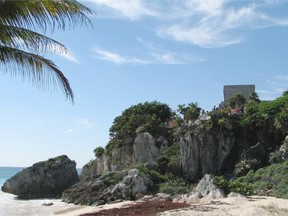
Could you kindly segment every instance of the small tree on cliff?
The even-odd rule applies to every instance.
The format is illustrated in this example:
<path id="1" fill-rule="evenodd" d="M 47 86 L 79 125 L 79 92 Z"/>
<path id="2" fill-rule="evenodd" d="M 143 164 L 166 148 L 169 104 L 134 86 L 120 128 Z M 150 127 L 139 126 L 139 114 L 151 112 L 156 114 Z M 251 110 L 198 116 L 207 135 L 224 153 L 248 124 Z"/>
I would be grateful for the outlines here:
<path id="1" fill-rule="evenodd" d="M 94 153 L 96 158 L 98 158 L 102 156 L 105 151 L 106 150 L 102 147 L 98 147 L 94 149 Z"/>
<path id="2" fill-rule="evenodd" d="M 184 120 L 187 121 L 192 120 L 192 121 L 196 120 L 199 116 L 201 111 L 201 109 L 198 105 L 197 103 L 189 103 L 188 106 L 184 105 L 185 104 L 178 105 L 178 109 L 177 111 L 182 115 L 183 115 Z"/>

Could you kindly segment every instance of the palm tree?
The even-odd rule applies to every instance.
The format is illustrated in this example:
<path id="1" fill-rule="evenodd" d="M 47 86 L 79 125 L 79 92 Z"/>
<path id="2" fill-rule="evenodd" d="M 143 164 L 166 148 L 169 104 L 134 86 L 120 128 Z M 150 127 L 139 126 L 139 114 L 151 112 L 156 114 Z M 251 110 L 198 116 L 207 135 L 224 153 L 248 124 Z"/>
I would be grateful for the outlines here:
<path id="1" fill-rule="evenodd" d="M 75 26 L 75 24 L 92 24 L 86 14 L 94 13 L 87 7 L 74 0 L 0 0 L 0 64 L 5 67 L 5 71 L 13 75 L 19 75 L 26 79 L 28 79 L 37 84 L 44 89 L 51 86 L 56 87 L 60 87 L 63 91 L 67 99 L 69 99 L 74 103 L 74 97 L 73 92 L 68 80 L 60 69 L 56 66 L 54 62 L 44 57 L 43 54 L 47 52 L 58 53 L 63 53 L 67 52 L 66 46 L 44 35 L 48 29 L 52 30 L 59 29 L 64 30 Z M 39 33 L 40 30 L 43 34 Z"/>

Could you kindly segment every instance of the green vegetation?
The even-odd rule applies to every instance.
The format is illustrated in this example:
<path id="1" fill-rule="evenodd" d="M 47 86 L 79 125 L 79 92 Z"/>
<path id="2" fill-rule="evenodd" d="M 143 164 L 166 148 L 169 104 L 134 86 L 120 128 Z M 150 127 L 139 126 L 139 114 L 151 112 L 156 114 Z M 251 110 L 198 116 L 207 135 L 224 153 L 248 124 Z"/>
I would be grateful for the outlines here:
<path id="1" fill-rule="evenodd" d="M 123 172 L 110 172 L 106 174 L 105 174 L 101 176 L 100 176 L 99 180 L 101 180 L 108 186 L 114 185 L 118 183 L 123 180 L 124 175 L 123 177 Z"/>
<path id="2" fill-rule="evenodd" d="M 177 141 L 170 146 L 165 147 L 163 151 L 163 158 L 165 158 L 167 159 L 166 168 L 166 172 L 171 173 L 176 176 L 180 176 L 181 174 L 180 148 L 180 145 Z M 159 166 L 159 163 L 158 164 Z"/>
<path id="3" fill-rule="evenodd" d="M 201 109 L 198 105 L 197 103 L 189 103 L 188 106 L 184 105 L 185 104 L 178 105 L 178 108 L 177 112 L 178 112 L 182 115 L 184 120 L 187 121 L 192 120 L 192 121 L 197 119 L 199 117 L 201 110 Z"/>
<path id="4" fill-rule="evenodd" d="M 141 172 L 149 176 L 153 182 L 155 186 L 151 189 L 155 192 L 159 192 L 171 194 L 173 195 L 178 194 L 182 194 L 187 193 L 191 191 L 191 189 L 186 181 L 180 177 L 177 177 L 171 173 L 168 173 L 162 174 L 159 170 L 148 168 L 142 165 L 136 165 L 133 167 L 137 169 Z"/>
<path id="5" fill-rule="evenodd" d="M 120 147 L 124 145 L 128 145 L 132 144 L 135 138 L 137 133 L 148 132 L 157 137 L 161 135 L 167 137 L 167 131 L 168 121 L 171 119 L 172 115 L 171 109 L 168 105 L 154 101 L 155 102 L 147 102 L 138 104 L 133 106 L 123 111 L 122 115 L 115 118 L 113 124 L 110 129 L 110 140 L 105 150 L 109 153 L 112 148 Z"/>
<path id="6" fill-rule="evenodd" d="M 98 158 L 102 156 L 105 151 L 106 150 L 102 147 L 98 147 L 94 149 L 94 153 L 96 158 Z"/>
<path id="7" fill-rule="evenodd" d="M 286 162 L 275 164 L 259 169 L 255 172 L 251 170 L 247 175 L 243 176 L 231 181 L 226 180 L 223 176 L 217 178 L 217 185 L 222 188 L 227 192 L 236 192 L 240 193 L 244 195 L 251 195 L 255 194 L 260 195 L 270 195 L 280 198 L 288 198 L 288 160 Z"/>
<path id="8" fill-rule="evenodd" d="M 220 106 L 207 113 L 211 118 L 202 121 L 201 130 L 218 135 L 239 140 L 233 152 L 231 161 L 232 165 L 225 170 L 234 174 L 235 179 L 229 181 L 223 177 L 216 177 L 216 184 L 223 189 L 227 193 L 234 191 L 246 195 L 251 195 L 255 194 L 264 195 L 271 195 L 284 198 L 288 198 L 288 162 L 282 162 L 288 159 L 288 140 L 281 143 L 288 132 L 288 91 L 274 101 L 260 101 L 257 94 L 251 94 L 248 101 L 241 95 L 237 95 L 231 98 Z M 134 167 L 151 177 L 154 184 L 153 190 L 172 194 L 185 193 L 189 191 L 189 187 L 182 177 L 181 163 L 180 140 L 188 131 L 188 121 L 195 121 L 199 117 L 201 110 L 196 103 L 191 103 L 187 105 L 179 105 L 178 110 L 174 112 L 170 109 L 168 105 L 153 101 L 155 102 L 150 102 L 142 103 L 132 106 L 124 111 L 121 116 L 116 117 L 110 130 L 110 140 L 104 151 L 108 154 L 114 148 L 131 147 L 136 137 L 139 133 L 148 132 L 155 138 L 163 137 L 168 141 L 166 146 L 162 146 L 162 154 L 156 162 L 155 167 L 151 167 L 137 164 Z M 264 150 L 263 157 L 259 159 L 243 156 L 247 149 L 258 142 L 262 143 Z M 96 157 L 100 157 L 104 153 L 103 147 L 99 147 L 94 150 Z M 272 164 L 271 166 L 259 169 L 259 168 Z M 237 112 L 234 112 L 236 108 L 239 108 Z M 284 147 L 279 148 L 284 143 Z"/>
<path id="9" fill-rule="evenodd" d="M 165 176 L 161 174 L 156 170 L 154 169 L 148 168 L 145 166 L 139 164 L 132 167 L 135 168 L 139 170 L 141 172 L 149 176 L 153 182 L 155 184 L 159 184 L 164 182 L 165 180 Z"/>
<path id="10" fill-rule="evenodd" d="M 167 177 L 166 175 L 166 181 L 162 184 L 161 184 L 159 188 L 159 192 L 163 193 L 172 194 L 170 195 L 181 194 L 185 194 L 190 192 L 191 190 L 191 189 L 187 183 L 181 178 L 176 178 L 172 175 L 168 175 Z"/>

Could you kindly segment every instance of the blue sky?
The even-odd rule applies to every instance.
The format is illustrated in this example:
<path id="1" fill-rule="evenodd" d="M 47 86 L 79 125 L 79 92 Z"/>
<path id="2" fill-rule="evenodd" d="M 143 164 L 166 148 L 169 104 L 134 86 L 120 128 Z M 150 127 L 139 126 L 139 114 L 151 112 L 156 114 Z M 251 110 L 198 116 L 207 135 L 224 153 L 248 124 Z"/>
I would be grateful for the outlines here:
<path id="1" fill-rule="evenodd" d="M 0 127 L 1 134 L 0 139 L 1 149 L 0 166 L 29 166 L 36 162 L 65 153 L 81 167 L 94 157 L 93 150 L 99 146 L 105 146 L 109 140 L 109 129 L 114 119 L 125 109 L 133 105 L 148 101 L 156 101 L 168 104 L 174 111 L 179 104 L 195 102 L 203 109 L 209 110 L 223 100 L 223 85 L 242 84 L 255 84 L 257 92 L 262 100 L 271 100 L 281 95 L 283 91 L 288 89 L 288 1 L 282 0 L 229 1 L 225 0 L 163 0 L 159 1 L 141 0 L 88 0 L 82 2 L 97 13 L 90 17 L 94 27 L 79 27 L 70 30 L 53 32 L 47 35 L 67 45 L 71 53 L 64 55 L 48 55 L 67 76 L 75 93 L 75 105 L 65 99 L 59 90 L 48 89 L 44 91 L 17 77 L 12 77 L 3 72 L 0 81 L 0 112 L 1 116 Z"/>

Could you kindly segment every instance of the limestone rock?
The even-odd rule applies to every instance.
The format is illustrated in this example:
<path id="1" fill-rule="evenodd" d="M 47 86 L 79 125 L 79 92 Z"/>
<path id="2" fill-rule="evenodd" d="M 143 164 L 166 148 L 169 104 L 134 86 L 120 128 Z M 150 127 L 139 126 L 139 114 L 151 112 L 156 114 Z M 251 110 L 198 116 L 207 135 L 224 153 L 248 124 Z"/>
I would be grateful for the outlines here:
<path id="1" fill-rule="evenodd" d="M 133 150 L 134 150 L 135 162 L 138 163 L 142 163 L 144 162 L 152 164 L 154 162 L 159 158 L 160 153 L 160 149 L 156 147 L 155 140 L 151 134 L 147 133 L 142 133 L 138 135 L 135 140 Z"/>
<path id="2" fill-rule="evenodd" d="M 228 198 L 231 197 L 236 197 L 245 198 L 245 196 L 239 193 L 234 192 L 230 192 L 227 196 Z"/>
<path id="3" fill-rule="evenodd" d="M 76 168 L 76 163 L 70 160 L 66 155 L 62 155 L 42 162 L 37 163 L 32 166 L 25 169 L 17 174 L 6 181 L 2 187 L 2 191 L 16 195 L 20 198 L 26 199 L 43 198 L 56 198 L 60 197 L 63 191 L 72 185 L 78 182 L 79 180 L 78 174 Z"/>
<path id="4" fill-rule="evenodd" d="M 161 157 L 165 146 L 167 146 L 168 142 L 165 138 L 161 137 L 154 138 L 151 134 L 147 132 L 139 133 L 131 142 L 131 138 L 129 138 L 129 142 L 133 143 L 130 145 L 126 144 L 120 147 L 112 149 L 108 155 L 104 154 L 97 158 L 93 161 L 91 161 L 84 166 L 81 175 L 81 180 L 95 177 L 109 172 L 120 171 L 127 169 L 127 167 L 131 167 L 132 164 L 145 164 L 148 166 L 153 166 L 157 164 L 157 160 Z"/>
<path id="5" fill-rule="evenodd" d="M 70 203 L 85 205 L 99 205 L 113 202 L 119 200 L 125 200 L 138 199 L 143 197 L 148 191 L 149 187 L 153 186 L 153 182 L 151 180 L 146 174 L 142 173 L 137 169 L 133 169 L 129 171 L 117 172 L 111 172 L 96 178 L 90 178 L 82 179 L 81 181 L 64 191 L 62 197 L 63 201 Z"/>
<path id="6" fill-rule="evenodd" d="M 265 155 L 266 152 L 263 143 L 259 142 L 256 145 L 252 146 L 243 153 L 241 157 L 243 158 L 241 159 L 247 160 L 251 160 L 256 159 L 257 161 L 261 161 Z"/>
<path id="7" fill-rule="evenodd" d="M 124 174 L 123 172 L 111 172 L 96 178 L 86 178 L 69 188 L 64 191 L 62 195 L 62 200 L 65 202 L 84 205 L 99 205 L 104 204 L 112 200 L 116 200 L 117 199 L 112 197 L 112 193 L 113 187 L 122 181 Z M 117 190 L 115 187 L 115 192 Z"/>
<path id="8" fill-rule="evenodd" d="M 126 184 L 122 183 L 119 183 L 109 188 L 106 188 L 103 192 L 101 196 L 104 201 L 105 199 L 105 202 L 109 202 L 107 203 L 117 200 L 131 200 L 131 190 Z"/>
<path id="9" fill-rule="evenodd" d="M 288 160 L 288 136 L 286 136 L 285 140 L 284 140 L 282 145 L 280 147 L 279 152 L 281 156 L 281 159 L 284 161 Z"/>
<path id="10" fill-rule="evenodd" d="M 123 183 L 127 185 L 131 188 L 132 192 L 132 197 L 136 199 L 142 198 L 147 192 L 149 187 L 151 187 L 153 186 L 153 182 L 152 181 L 146 174 L 142 173 L 137 169 L 133 169 L 129 171 L 127 176 L 123 178 Z"/>
<path id="11" fill-rule="evenodd" d="M 203 177 L 205 174 L 210 173 L 215 174 L 220 172 L 226 166 L 225 161 L 231 153 L 232 149 L 235 145 L 235 136 L 226 137 L 221 134 L 215 135 L 217 134 L 210 133 L 198 127 L 190 129 L 185 135 L 180 138 L 180 146 L 181 158 L 182 172 L 185 178 L 188 180 L 194 181 L 200 177 Z"/>
<path id="12" fill-rule="evenodd" d="M 206 174 L 199 182 L 196 189 L 204 198 L 209 198 L 213 199 L 222 198 L 226 197 L 226 196 L 223 190 L 219 188 L 214 184 L 215 178 L 213 175 Z"/>

